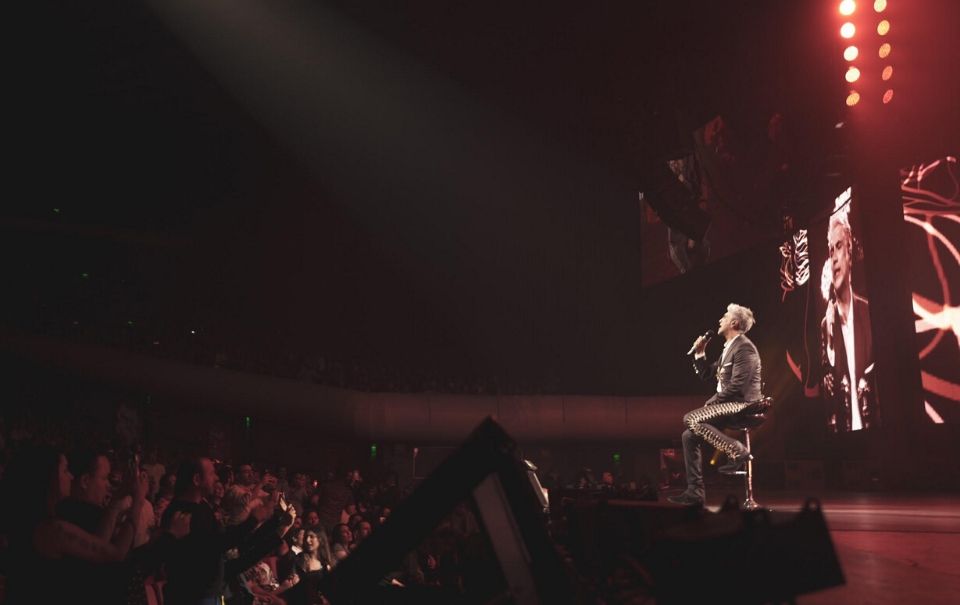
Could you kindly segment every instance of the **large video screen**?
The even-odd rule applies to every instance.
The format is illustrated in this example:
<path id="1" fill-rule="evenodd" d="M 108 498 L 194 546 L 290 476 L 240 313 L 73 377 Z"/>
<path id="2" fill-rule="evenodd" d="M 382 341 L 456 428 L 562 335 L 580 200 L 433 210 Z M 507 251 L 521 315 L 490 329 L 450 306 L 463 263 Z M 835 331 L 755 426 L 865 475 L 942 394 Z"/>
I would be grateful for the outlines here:
<path id="1" fill-rule="evenodd" d="M 874 357 L 870 311 L 863 265 L 864 249 L 860 236 L 859 205 L 855 188 L 849 186 L 835 197 L 829 216 L 798 231 L 781 246 L 782 263 L 780 278 L 784 301 L 794 298 L 803 305 L 793 316 L 803 315 L 803 337 L 795 341 L 799 345 L 787 350 L 788 363 L 799 381 L 803 382 L 805 395 L 813 410 L 819 410 L 818 422 L 822 422 L 831 433 L 846 433 L 878 426 L 881 419 L 876 383 L 877 372 Z"/>
<path id="2" fill-rule="evenodd" d="M 907 228 L 906 252 L 910 255 L 911 287 L 926 417 L 933 423 L 960 423 L 960 292 L 960 184 L 957 157 L 946 157 L 931 163 L 917 166 L 902 172 L 901 187 L 904 218 Z"/>

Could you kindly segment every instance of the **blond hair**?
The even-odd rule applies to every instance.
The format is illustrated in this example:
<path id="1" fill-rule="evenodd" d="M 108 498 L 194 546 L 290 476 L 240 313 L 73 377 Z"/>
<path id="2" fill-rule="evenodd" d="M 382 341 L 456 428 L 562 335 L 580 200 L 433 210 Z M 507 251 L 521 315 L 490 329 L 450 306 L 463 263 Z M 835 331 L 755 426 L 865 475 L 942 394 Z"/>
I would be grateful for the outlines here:
<path id="1" fill-rule="evenodd" d="M 746 307 L 731 302 L 726 309 L 730 314 L 732 319 L 737 322 L 737 328 L 743 333 L 747 333 L 756 323 L 752 310 Z"/>

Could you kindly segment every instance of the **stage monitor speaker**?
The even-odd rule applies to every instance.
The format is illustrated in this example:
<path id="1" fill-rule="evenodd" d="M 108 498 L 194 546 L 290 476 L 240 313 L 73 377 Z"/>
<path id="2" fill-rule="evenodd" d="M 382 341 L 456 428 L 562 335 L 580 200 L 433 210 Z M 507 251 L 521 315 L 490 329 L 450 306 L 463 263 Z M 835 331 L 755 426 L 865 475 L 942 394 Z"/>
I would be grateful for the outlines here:
<path id="1" fill-rule="evenodd" d="M 706 602 L 734 602 L 748 604 L 794 602 L 796 596 L 818 590 L 841 585 L 846 582 L 818 501 L 809 498 L 798 513 L 772 512 L 762 509 L 741 512 L 734 497 L 718 514 L 706 513 L 698 521 L 669 528 L 656 541 L 648 559 L 656 601 L 660 605 Z"/>
<path id="2" fill-rule="evenodd" d="M 404 556 L 415 549 L 460 502 L 473 498 L 504 579 L 503 589 L 490 602 L 524 605 L 563 605 L 574 602 L 577 592 L 547 531 L 540 496 L 535 491 L 527 473 L 529 468 L 519 455 L 517 445 L 494 420 L 487 418 L 471 434 L 466 441 L 435 469 L 412 494 L 400 503 L 386 522 L 367 538 L 322 581 L 319 591 L 333 604 L 431 602 L 457 603 L 457 595 L 431 596 L 418 590 L 379 585 L 382 578 L 399 567 Z M 468 596 L 462 602 L 478 602 Z"/>

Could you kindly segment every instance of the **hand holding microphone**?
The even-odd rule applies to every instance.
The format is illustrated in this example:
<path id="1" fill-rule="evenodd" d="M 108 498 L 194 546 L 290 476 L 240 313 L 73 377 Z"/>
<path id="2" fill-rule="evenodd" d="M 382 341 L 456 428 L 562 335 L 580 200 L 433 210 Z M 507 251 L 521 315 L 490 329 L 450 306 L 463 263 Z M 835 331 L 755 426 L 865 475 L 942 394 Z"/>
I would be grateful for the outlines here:
<path id="1" fill-rule="evenodd" d="M 707 330 L 705 333 L 697 338 L 687 353 L 688 356 L 694 354 L 699 354 L 703 353 L 709 341 L 717 334 L 712 330 Z"/>

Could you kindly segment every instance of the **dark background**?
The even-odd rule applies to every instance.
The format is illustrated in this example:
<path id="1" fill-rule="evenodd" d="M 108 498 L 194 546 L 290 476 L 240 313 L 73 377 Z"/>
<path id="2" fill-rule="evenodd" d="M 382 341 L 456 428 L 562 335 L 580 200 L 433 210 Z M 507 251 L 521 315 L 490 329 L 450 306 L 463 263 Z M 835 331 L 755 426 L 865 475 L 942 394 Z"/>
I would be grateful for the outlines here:
<path id="1" fill-rule="evenodd" d="M 382 60 L 391 78 L 429 86 L 423 121 L 392 97 L 341 98 L 342 114 L 317 107 L 316 122 L 302 124 L 300 147 L 193 50 L 143 2 L 33 3 L 16 9 L 13 48 L 11 192 L 3 210 L 3 322 L 27 331 L 163 350 L 204 360 L 222 349 L 256 350 L 279 358 L 297 352 L 362 364 L 556 392 L 647 394 L 691 392 L 683 353 L 694 336 L 713 324 L 731 299 L 758 309 L 757 339 L 775 344 L 786 326 L 767 321 L 777 296 L 775 232 L 766 247 L 718 262 L 673 283 L 642 289 L 638 193 L 649 184 L 650 166 L 689 144 L 688 132 L 720 113 L 734 125 L 744 148 L 754 148 L 773 110 L 789 115 L 802 177 L 801 220 L 818 216 L 836 193 L 835 157 L 850 150 L 833 126 L 842 116 L 842 82 L 833 3 L 734 2 L 626 2 L 607 5 L 482 3 L 456 7 L 444 2 L 310 3 L 344 33 L 325 48 L 363 48 Z M 352 83 L 377 71 L 319 71 L 303 90 L 319 87 L 330 97 L 355 93 Z M 363 144 L 343 145 L 335 126 L 344 122 L 367 137 Z M 279 89 L 273 102 L 297 115 L 299 99 Z M 376 127 L 404 121 L 396 144 Z M 262 51 L 253 47 L 237 65 Z"/>

